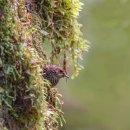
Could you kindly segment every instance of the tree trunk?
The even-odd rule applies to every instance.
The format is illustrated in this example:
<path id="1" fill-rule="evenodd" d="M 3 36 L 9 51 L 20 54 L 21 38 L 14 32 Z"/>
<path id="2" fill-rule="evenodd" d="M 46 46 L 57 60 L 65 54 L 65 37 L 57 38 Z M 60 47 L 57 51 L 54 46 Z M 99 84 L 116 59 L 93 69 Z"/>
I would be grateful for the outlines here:
<path id="1" fill-rule="evenodd" d="M 81 68 L 78 62 L 81 57 L 81 53 L 86 49 L 86 42 L 82 39 L 82 35 L 80 31 L 80 27 L 77 21 L 77 17 L 80 9 L 80 2 L 77 0 L 72 1 L 70 0 L 66 1 L 56 0 L 0 0 L 0 129 L 5 130 L 58 130 L 60 125 L 64 122 L 63 113 L 61 109 L 62 105 L 61 96 L 56 88 L 48 89 L 49 84 L 43 79 L 43 66 L 47 64 L 53 64 L 62 65 L 66 72 L 68 68 L 67 66 L 68 61 L 71 62 L 74 71 L 74 75 L 77 76 L 78 72 Z M 48 96 L 51 101 L 47 100 Z M 67 54 L 69 58 L 67 60 Z"/>

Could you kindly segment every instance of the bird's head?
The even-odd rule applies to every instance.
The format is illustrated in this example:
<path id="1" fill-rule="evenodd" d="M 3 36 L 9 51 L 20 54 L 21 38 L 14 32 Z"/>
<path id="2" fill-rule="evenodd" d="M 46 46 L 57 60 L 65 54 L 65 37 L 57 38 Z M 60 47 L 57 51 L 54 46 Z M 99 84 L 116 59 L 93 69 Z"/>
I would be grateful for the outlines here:
<path id="1" fill-rule="evenodd" d="M 44 67 L 44 71 L 47 75 L 48 72 L 48 74 L 57 76 L 59 78 L 65 78 L 63 77 L 69 78 L 69 77 L 66 72 L 63 68 L 55 65 L 48 65 Z"/>
<path id="2" fill-rule="evenodd" d="M 56 67 L 55 70 L 55 72 L 59 78 L 65 78 L 63 77 L 68 78 L 69 78 L 69 77 L 65 71 L 62 67 Z"/>

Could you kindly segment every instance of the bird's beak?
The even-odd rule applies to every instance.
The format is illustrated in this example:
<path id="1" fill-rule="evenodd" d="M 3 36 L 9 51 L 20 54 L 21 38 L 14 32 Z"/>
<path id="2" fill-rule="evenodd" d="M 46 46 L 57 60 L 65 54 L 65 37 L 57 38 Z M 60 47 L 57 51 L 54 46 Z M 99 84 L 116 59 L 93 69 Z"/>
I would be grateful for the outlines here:
<path id="1" fill-rule="evenodd" d="M 66 74 L 65 73 L 64 77 L 68 78 L 70 77 Z"/>

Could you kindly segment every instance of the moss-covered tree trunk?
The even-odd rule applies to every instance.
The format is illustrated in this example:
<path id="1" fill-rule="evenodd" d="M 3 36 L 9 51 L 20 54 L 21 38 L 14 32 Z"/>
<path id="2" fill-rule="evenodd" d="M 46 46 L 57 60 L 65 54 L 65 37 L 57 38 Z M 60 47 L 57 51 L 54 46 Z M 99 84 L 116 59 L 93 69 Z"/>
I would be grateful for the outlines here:
<path id="1" fill-rule="evenodd" d="M 74 68 L 74 75 L 77 75 L 81 67 L 78 60 L 81 56 L 82 51 L 86 49 L 85 41 L 81 37 L 80 26 L 77 22 L 76 18 L 80 9 L 80 4 L 78 0 L 39 0 L 0 0 L 0 129 L 2 130 L 6 129 L 11 130 L 57 130 L 64 120 L 63 113 L 61 109 L 62 105 L 60 98 L 60 94 L 58 93 L 57 89 L 53 88 L 50 89 L 50 93 L 48 96 L 47 89 L 47 82 L 43 79 L 42 72 L 43 74 L 42 67 L 47 64 L 52 64 L 61 65 L 67 72 L 67 66 L 70 66 Z M 55 106 L 46 100 L 49 95 L 54 100 Z M 71 65 L 67 64 L 69 60 L 73 64 Z"/>

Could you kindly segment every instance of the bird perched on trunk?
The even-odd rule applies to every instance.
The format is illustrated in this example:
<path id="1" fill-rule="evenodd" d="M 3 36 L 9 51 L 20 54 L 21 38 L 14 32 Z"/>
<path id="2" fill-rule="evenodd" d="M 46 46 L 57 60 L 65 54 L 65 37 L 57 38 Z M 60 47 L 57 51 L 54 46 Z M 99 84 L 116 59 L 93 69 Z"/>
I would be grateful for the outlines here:
<path id="1" fill-rule="evenodd" d="M 44 79 L 46 79 L 51 83 L 51 87 L 52 87 L 56 86 L 61 78 L 66 78 L 64 77 L 68 78 L 69 78 L 69 77 L 63 68 L 55 65 L 48 65 L 44 67 L 43 68 L 43 75 Z"/>

